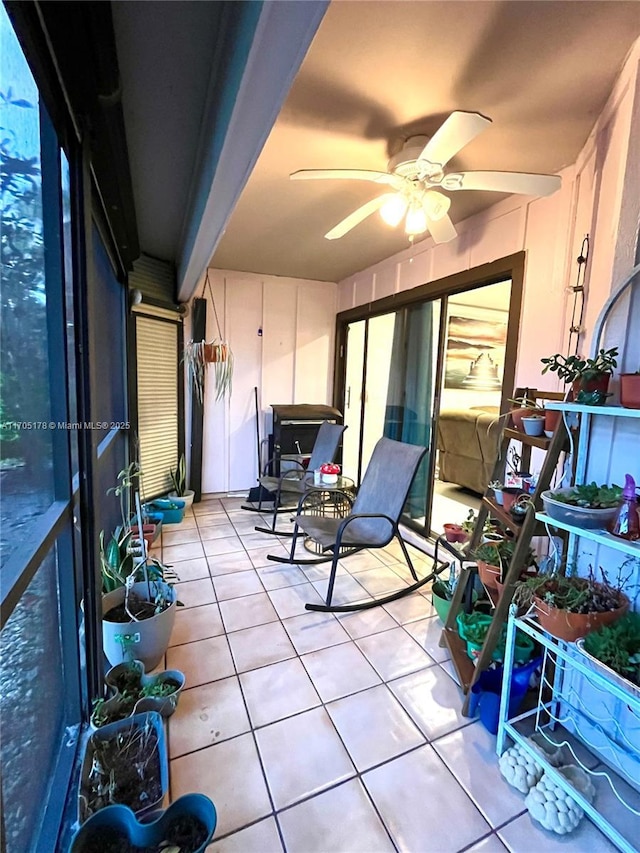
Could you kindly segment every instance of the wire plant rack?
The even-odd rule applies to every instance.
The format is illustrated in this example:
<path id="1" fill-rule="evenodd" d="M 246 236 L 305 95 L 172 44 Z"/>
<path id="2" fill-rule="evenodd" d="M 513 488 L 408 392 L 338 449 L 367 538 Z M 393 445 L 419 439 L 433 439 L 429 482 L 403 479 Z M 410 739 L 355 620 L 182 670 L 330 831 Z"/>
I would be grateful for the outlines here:
<path id="1" fill-rule="evenodd" d="M 574 644 L 558 640 L 542 631 L 535 620 L 529 617 L 517 618 L 513 612 L 509 618 L 504 671 L 511 672 L 516 629 L 521 629 L 543 647 L 542 670 L 535 707 L 508 720 L 507 713 L 511 678 L 504 678 L 497 746 L 499 756 L 508 747 L 508 738 L 523 746 L 563 790 L 573 798 L 591 820 L 624 853 L 637 853 L 640 834 L 640 696 L 596 665 Z M 564 747 L 569 763 L 577 765 L 588 774 L 598 792 L 593 805 L 555 768 L 545 762 L 527 739 L 534 731 L 551 744 Z"/>

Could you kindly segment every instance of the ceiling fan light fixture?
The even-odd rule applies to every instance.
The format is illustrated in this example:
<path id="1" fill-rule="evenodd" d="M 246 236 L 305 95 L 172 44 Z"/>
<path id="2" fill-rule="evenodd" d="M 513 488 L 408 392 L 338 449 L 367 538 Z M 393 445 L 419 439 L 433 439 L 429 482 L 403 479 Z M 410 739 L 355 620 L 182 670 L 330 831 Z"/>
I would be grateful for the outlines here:
<path id="1" fill-rule="evenodd" d="M 392 227 L 396 227 L 402 220 L 407 210 L 408 204 L 407 200 L 400 194 L 396 194 L 387 199 L 380 209 L 380 215 L 385 223 Z"/>
<path id="2" fill-rule="evenodd" d="M 411 205 L 407 214 L 405 226 L 405 232 L 409 235 L 415 235 L 423 233 L 426 231 L 428 226 L 426 213 L 422 207 L 418 205 Z"/>
<path id="3" fill-rule="evenodd" d="M 440 192 L 434 191 L 427 191 L 422 202 L 423 209 L 429 220 L 438 221 L 448 214 L 451 203 L 451 199 Z"/>

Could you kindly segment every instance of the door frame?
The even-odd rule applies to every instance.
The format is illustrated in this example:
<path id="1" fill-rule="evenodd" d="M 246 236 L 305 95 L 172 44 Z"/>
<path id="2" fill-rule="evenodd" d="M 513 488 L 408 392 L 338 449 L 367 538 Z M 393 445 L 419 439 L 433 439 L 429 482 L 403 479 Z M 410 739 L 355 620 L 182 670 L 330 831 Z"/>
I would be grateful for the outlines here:
<path id="1" fill-rule="evenodd" d="M 516 364 L 519 338 L 526 253 L 521 251 L 489 263 L 442 278 L 338 313 L 336 319 L 333 395 L 333 405 L 340 409 L 344 399 L 346 380 L 347 329 L 349 324 L 384 314 L 395 312 L 419 302 L 441 300 L 440 332 L 433 404 L 433 438 L 437 435 L 444 350 L 443 325 L 446 321 L 448 297 L 510 279 L 511 286 L 500 411 L 506 410 L 515 384 Z M 428 476 L 432 482 L 435 468 L 435 453 L 431 453 Z M 430 520 L 430 506 L 425 517 L 425 529 L 428 535 Z M 368 323 L 365 329 L 365 366 L 368 340 Z M 362 417 L 360 443 L 364 423 Z"/>

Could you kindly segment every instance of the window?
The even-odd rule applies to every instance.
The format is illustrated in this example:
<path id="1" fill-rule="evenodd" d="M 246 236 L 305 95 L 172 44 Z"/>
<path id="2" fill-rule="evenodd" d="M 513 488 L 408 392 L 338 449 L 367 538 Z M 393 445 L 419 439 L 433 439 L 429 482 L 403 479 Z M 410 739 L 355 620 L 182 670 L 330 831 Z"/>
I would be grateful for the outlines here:
<path id="1" fill-rule="evenodd" d="M 77 594 L 75 586 L 70 441 L 67 357 L 74 349 L 65 315 L 73 313 L 71 265 L 64 276 L 63 245 L 70 258 L 68 170 L 57 138 L 3 6 L 0 10 L 1 75 L 0 108 L 0 146 L 2 177 L 2 257 L 0 381 L 0 475 L 2 479 L 0 563 L 2 614 L 0 641 L 0 674 L 2 831 L 7 853 L 34 849 L 39 836 L 55 840 L 75 756 L 81 713 Z"/>

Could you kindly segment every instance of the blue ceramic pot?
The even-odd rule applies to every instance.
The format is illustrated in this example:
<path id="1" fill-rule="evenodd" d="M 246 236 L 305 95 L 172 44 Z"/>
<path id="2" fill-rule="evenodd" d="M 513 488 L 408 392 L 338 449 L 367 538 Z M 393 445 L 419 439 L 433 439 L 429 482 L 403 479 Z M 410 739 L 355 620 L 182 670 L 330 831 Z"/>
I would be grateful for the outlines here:
<path id="1" fill-rule="evenodd" d="M 140 821 L 129 807 L 118 805 L 107 806 L 96 813 L 84 823 L 72 839 L 70 853 L 92 853 L 101 849 L 112 839 L 122 839 L 124 849 L 126 844 L 144 848 L 156 846 L 171 837 L 172 825 L 181 818 L 194 818 L 206 828 L 206 837 L 198 847 L 190 849 L 188 853 L 203 853 L 210 842 L 216 828 L 217 816 L 214 804 L 208 797 L 198 792 L 181 796 L 165 810 L 151 815 L 154 819 L 147 822 Z M 189 849 L 182 846 L 182 850 Z"/>

